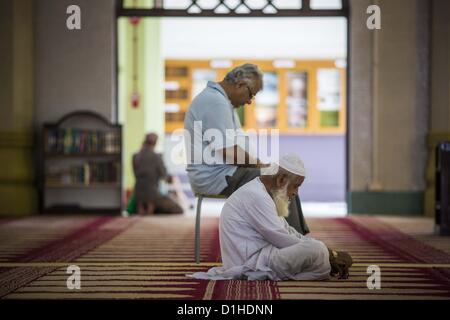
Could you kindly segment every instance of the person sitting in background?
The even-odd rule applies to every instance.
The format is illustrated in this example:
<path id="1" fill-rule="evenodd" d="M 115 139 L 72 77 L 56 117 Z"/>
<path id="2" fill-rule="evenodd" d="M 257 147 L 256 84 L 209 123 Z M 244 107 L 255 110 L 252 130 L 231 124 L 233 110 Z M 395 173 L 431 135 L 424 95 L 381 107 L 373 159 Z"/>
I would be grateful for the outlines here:
<path id="1" fill-rule="evenodd" d="M 348 277 L 348 271 L 353 262 L 348 253 L 331 250 L 321 241 L 302 235 L 286 222 L 286 218 L 289 214 L 289 203 L 296 195 L 305 178 L 305 171 L 303 163 L 296 155 L 289 155 L 281 158 L 279 162 L 262 171 L 262 176 L 254 179 L 235 191 L 227 200 L 222 210 L 219 222 L 220 247 L 223 266 L 211 268 L 207 273 L 201 272 L 190 275 L 195 278 L 219 280 L 223 279 L 274 280 L 324 280 L 334 275 L 344 278 Z"/>
<path id="2" fill-rule="evenodd" d="M 159 188 L 160 180 L 165 180 L 170 183 L 172 179 L 168 174 L 161 155 L 155 152 L 154 150 L 158 137 L 155 133 L 150 133 L 145 136 L 143 144 L 139 152 L 133 155 L 133 169 L 135 177 L 135 191 L 138 215 L 151 215 L 155 213 L 169 213 L 174 214 L 183 213 L 183 209 L 172 199 L 168 196 L 162 194 Z"/>

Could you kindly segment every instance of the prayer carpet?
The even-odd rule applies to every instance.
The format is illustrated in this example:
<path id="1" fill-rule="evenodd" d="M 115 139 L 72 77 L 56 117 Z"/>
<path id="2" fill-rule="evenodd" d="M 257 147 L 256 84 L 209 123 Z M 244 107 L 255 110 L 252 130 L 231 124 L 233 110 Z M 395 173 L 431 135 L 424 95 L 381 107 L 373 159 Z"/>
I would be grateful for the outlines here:
<path id="1" fill-rule="evenodd" d="M 194 264 L 194 218 L 177 216 L 133 217 L 37 216 L 28 218 L 0 220 L 0 297 L 4 299 L 183 299 L 187 300 L 204 299 L 236 300 L 315 299 L 450 299 L 450 253 L 440 248 L 448 248 L 450 238 L 434 237 L 433 245 L 421 238 L 407 234 L 381 218 L 360 216 L 344 218 L 318 218 L 308 219 L 312 237 L 322 240 L 330 247 L 350 252 L 355 263 L 347 280 L 332 279 L 325 281 L 209 281 L 192 279 L 185 275 L 198 271 L 205 271 L 212 266 L 220 265 L 220 251 L 218 235 L 218 218 L 206 217 L 202 219 L 201 242 L 201 264 Z M 381 272 L 380 289 L 369 289 L 367 284 L 370 274 L 366 271 L 369 265 L 377 265 Z M 67 283 L 71 274 L 66 271 L 71 264 L 80 267 L 80 289 L 69 289 Z"/>

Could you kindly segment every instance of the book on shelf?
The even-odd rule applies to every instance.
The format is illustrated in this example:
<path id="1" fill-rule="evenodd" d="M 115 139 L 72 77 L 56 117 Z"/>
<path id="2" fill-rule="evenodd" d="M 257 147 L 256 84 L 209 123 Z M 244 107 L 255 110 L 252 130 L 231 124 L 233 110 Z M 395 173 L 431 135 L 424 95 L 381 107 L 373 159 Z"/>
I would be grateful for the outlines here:
<path id="1" fill-rule="evenodd" d="M 88 161 L 81 164 L 67 166 L 55 165 L 48 167 L 46 177 L 46 186 L 59 186 L 82 185 L 86 186 L 104 184 L 113 184 L 118 183 L 120 176 L 120 165 L 117 161 L 95 162 Z"/>
<path id="2" fill-rule="evenodd" d="M 120 133 L 113 131 L 103 131 L 68 128 L 56 128 L 54 129 L 47 129 L 45 136 L 45 152 L 51 154 L 85 154 L 100 153 L 111 154 L 120 153 Z"/>
<path id="3" fill-rule="evenodd" d="M 165 66 L 165 76 L 168 77 L 187 77 L 188 75 L 188 68 L 184 66 L 174 67 Z"/>
<path id="4" fill-rule="evenodd" d="M 173 113 L 166 113 L 165 116 L 165 120 L 169 122 L 174 121 L 184 121 L 185 117 L 185 112 L 175 112 Z"/>
<path id="5" fill-rule="evenodd" d="M 188 97 L 188 91 L 185 89 L 180 89 L 178 90 L 166 90 L 165 93 L 165 98 L 168 99 L 187 99 Z"/>

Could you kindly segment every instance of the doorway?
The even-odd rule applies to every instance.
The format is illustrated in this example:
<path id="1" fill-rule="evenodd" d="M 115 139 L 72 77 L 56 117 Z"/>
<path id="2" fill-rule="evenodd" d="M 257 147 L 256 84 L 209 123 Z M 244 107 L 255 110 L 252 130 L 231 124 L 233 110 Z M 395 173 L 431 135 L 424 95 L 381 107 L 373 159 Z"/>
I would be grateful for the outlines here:
<path id="1" fill-rule="evenodd" d="M 132 19 L 139 19 L 153 23 L 152 30 L 157 30 L 160 54 L 158 58 L 161 65 L 158 70 L 163 70 L 161 89 L 163 93 L 163 104 L 158 108 L 153 107 L 147 114 L 157 118 L 163 115 L 161 133 L 164 137 L 160 147 L 171 173 L 178 177 L 188 201 L 194 200 L 183 166 L 173 163 L 170 152 L 175 142 L 169 138 L 175 129 L 183 127 L 184 114 L 190 101 L 208 80 L 221 80 L 228 69 L 243 62 L 256 63 L 264 72 L 265 86 L 252 106 L 248 107 L 240 113 L 244 128 L 280 128 L 280 154 L 293 151 L 298 153 L 305 162 L 308 173 L 307 181 L 300 193 L 305 216 L 343 216 L 347 214 L 346 198 L 348 179 L 347 161 L 348 73 L 347 65 L 348 53 L 348 17 L 346 3 L 329 1 L 325 4 L 320 1 L 300 1 L 302 9 L 286 9 L 281 13 L 268 15 L 262 9 L 239 14 L 235 12 L 217 14 L 212 8 L 194 14 L 188 12 L 197 6 L 185 7 L 186 11 L 172 7 L 168 0 L 160 10 L 150 7 L 135 8 L 132 4 L 119 10 L 118 15 L 132 23 Z M 221 203 L 211 199 L 212 212 L 216 212 Z M 149 125 L 145 130 L 154 130 Z"/>

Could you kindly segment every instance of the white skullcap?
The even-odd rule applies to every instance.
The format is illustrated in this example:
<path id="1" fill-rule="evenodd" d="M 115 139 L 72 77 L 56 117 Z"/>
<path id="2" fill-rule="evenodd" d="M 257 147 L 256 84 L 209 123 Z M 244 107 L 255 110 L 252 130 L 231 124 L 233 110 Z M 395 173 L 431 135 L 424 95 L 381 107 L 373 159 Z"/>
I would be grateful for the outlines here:
<path id="1" fill-rule="evenodd" d="M 306 177 L 306 173 L 303 161 L 295 154 L 288 154 L 283 156 L 276 162 L 272 163 L 270 167 L 261 169 L 261 175 L 275 175 L 278 171 L 278 167 L 281 167 L 286 170 L 296 175 Z"/>

